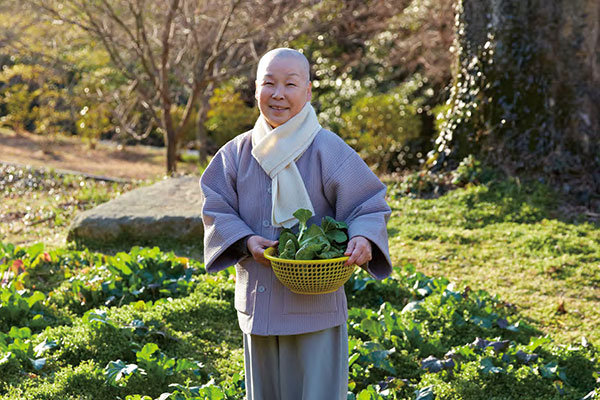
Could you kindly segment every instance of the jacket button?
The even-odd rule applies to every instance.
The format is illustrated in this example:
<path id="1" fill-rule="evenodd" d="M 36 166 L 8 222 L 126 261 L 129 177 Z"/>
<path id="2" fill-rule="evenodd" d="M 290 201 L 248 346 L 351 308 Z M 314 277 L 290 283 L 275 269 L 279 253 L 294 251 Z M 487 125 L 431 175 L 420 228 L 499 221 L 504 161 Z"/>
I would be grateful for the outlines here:
<path id="1" fill-rule="evenodd" d="M 270 225 L 270 221 L 266 220 L 263 220 L 263 227 L 269 227 Z"/>
<path id="2" fill-rule="evenodd" d="M 272 189 L 271 186 L 268 186 L 267 189 L 267 193 L 271 194 L 272 193 Z"/>
<path id="3" fill-rule="evenodd" d="M 259 293 L 262 293 L 266 291 L 264 290 L 266 290 L 264 286 L 260 285 L 257 289 Z"/>

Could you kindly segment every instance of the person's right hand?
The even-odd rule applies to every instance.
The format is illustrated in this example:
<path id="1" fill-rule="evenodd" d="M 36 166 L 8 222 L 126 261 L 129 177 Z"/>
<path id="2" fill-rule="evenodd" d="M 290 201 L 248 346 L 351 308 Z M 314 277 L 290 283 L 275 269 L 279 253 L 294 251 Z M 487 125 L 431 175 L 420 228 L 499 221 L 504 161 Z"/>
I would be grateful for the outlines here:
<path id="1" fill-rule="evenodd" d="M 264 257 L 264 252 L 267 248 L 276 246 L 279 242 L 270 240 L 258 235 L 254 235 L 249 237 L 246 243 L 248 249 L 254 259 L 258 262 L 270 268 L 270 261 Z"/>

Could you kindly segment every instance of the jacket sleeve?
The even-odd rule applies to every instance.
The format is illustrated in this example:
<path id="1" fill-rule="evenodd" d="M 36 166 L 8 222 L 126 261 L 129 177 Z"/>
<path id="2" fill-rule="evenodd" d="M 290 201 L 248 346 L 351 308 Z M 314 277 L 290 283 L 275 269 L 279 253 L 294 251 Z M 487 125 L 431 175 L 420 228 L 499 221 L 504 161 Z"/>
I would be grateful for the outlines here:
<path id="1" fill-rule="evenodd" d="M 349 148 L 349 153 L 332 175 L 324 181 L 325 194 L 329 201 L 334 207 L 336 214 L 336 219 L 345 221 L 348 225 L 349 237 L 362 236 L 370 240 L 372 245 L 372 260 L 363 267 L 372 276 L 377 279 L 383 279 L 389 276 L 393 270 L 389 253 L 387 223 L 392 212 L 385 199 L 386 187 L 370 169 L 355 151 Z"/>
<path id="2" fill-rule="evenodd" d="M 235 264 L 247 255 L 240 247 L 241 239 L 255 234 L 239 214 L 238 199 L 236 186 L 237 166 L 231 154 L 232 151 L 227 145 L 216 154 L 200 178 L 200 186 L 202 197 L 202 208 L 201 213 L 204 226 L 204 263 L 208 272 L 217 272 Z"/>

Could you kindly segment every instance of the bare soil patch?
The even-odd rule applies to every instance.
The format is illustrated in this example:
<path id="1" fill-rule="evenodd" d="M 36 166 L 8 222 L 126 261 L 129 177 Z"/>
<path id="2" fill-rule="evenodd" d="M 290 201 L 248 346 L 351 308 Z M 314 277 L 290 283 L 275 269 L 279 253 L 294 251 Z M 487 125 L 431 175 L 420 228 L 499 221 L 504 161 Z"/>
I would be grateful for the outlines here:
<path id="1" fill-rule="evenodd" d="M 5 129 L 0 129 L 0 163 L 10 163 L 73 171 L 114 178 L 138 180 L 155 179 L 163 176 L 166 170 L 165 149 L 146 146 L 118 146 L 99 143 L 93 148 L 76 137 L 48 137 L 31 134 L 26 132 L 18 133 Z M 184 163 L 178 163 L 178 172 L 189 173 L 197 172 L 196 165 Z"/>

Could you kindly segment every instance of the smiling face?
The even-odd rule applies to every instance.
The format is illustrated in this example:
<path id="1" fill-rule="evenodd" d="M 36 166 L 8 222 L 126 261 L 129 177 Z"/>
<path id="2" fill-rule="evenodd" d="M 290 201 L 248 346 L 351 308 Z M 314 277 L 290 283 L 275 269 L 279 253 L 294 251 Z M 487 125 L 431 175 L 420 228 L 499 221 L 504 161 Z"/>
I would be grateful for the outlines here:
<path id="1" fill-rule="evenodd" d="M 278 127 L 300 112 L 304 106 L 311 98 L 311 84 L 309 78 L 308 62 L 301 53 L 288 49 L 280 52 L 275 51 L 268 53 L 260 61 L 257 73 L 256 88 L 255 96 L 261 113 L 267 122 L 274 128 Z"/>

